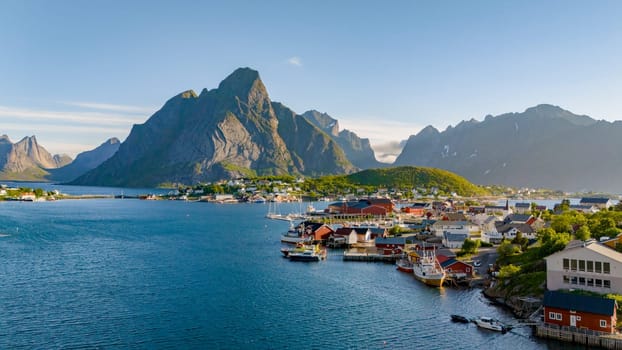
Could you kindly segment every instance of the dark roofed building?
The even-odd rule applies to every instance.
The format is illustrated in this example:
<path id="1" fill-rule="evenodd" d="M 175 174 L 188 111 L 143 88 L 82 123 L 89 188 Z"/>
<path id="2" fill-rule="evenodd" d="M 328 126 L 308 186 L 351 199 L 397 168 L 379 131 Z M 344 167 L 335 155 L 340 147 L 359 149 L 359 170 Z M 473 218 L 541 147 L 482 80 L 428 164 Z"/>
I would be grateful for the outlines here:
<path id="1" fill-rule="evenodd" d="M 601 197 L 585 197 L 580 200 L 580 204 L 583 205 L 593 205 L 600 209 L 608 209 L 611 205 L 612 207 L 613 203 L 609 198 Z"/>
<path id="2" fill-rule="evenodd" d="M 543 300 L 545 323 L 554 325 L 589 329 L 595 331 L 607 333 L 614 333 L 616 328 L 617 319 L 616 312 L 617 304 L 615 300 L 606 298 L 566 293 L 558 291 L 546 291 Z"/>

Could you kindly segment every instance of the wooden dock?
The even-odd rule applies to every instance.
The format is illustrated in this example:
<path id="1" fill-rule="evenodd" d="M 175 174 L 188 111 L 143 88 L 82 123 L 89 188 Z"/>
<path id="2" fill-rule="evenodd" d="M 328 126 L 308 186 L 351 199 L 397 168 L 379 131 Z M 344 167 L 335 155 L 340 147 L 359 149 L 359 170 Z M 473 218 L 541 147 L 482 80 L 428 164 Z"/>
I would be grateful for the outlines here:
<path id="1" fill-rule="evenodd" d="M 582 329 L 571 329 L 568 327 L 559 327 L 542 324 L 536 325 L 536 334 L 538 337 L 554 339 L 567 342 L 585 345 L 591 348 L 594 347 L 598 347 L 606 349 L 618 350 L 618 349 L 622 350 L 622 336 L 618 335 L 599 332 Z"/>
<path id="2" fill-rule="evenodd" d="M 357 252 L 351 252 L 345 251 L 343 257 L 343 261 L 353 261 L 376 262 L 381 262 L 394 263 L 397 259 L 397 255 L 384 255 L 375 253 Z"/>

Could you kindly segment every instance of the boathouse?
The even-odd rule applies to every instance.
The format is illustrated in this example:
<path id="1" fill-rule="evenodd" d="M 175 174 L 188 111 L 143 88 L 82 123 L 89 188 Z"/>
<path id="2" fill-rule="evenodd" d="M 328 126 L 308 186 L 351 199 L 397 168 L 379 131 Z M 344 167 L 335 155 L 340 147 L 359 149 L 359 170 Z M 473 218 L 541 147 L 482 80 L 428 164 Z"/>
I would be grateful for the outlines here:
<path id="1" fill-rule="evenodd" d="M 588 329 L 594 331 L 608 333 L 615 333 L 617 320 L 616 313 L 617 304 L 615 300 L 606 298 L 566 293 L 558 291 L 546 291 L 544 297 L 543 303 L 544 311 L 544 322 L 547 324 L 556 325 L 562 327 L 574 327 L 577 329 Z"/>
<path id="2" fill-rule="evenodd" d="M 385 238 L 381 237 L 377 237 L 375 240 L 375 245 L 378 252 L 384 255 L 399 254 L 403 251 L 406 243 L 406 237 L 389 237 Z"/>
<path id="3" fill-rule="evenodd" d="M 473 277 L 474 268 L 471 265 L 459 260 L 455 259 L 455 258 L 437 254 L 437 259 L 448 276 L 454 278 L 458 279 L 463 278 L 469 278 Z"/>

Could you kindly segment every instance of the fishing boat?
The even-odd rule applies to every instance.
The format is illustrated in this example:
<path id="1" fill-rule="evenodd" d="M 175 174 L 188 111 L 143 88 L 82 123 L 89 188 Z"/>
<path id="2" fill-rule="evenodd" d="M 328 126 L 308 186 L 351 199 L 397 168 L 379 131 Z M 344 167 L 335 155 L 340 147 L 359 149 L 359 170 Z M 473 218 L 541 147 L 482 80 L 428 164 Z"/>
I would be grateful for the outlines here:
<path id="1" fill-rule="evenodd" d="M 478 317 L 473 320 L 473 321 L 477 326 L 481 328 L 504 333 L 508 331 L 511 328 L 498 320 L 490 317 Z"/>
<path id="2" fill-rule="evenodd" d="M 472 322 L 466 317 L 461 315 L 453 314 L 451 316 L 451 320 L 454 322 L 463 323 L 467 323 Z"/>
<path id="3" fill-rule="evenodd" d="M 288 258 L 292 261 L 300 261 L 311 262 L 320 261 L 326 259 L 326 250 L 320 248 L 319 243 L 314 245 L 304 245 L 304 249 L 301 251 L 293 251 L 288 253 Z"/>
<path id="4" fill-rule="evenodd" d="M 309 240 L 308 238 L 304 233 L 303 228 L 299 226 L 294 226 L 293 221 L 290 221 L 290 226 L 288 230 L 282 235 L 281 240 L 282 243 L 295 244 Z"/>
<path id="5" fill-rule="evenodd" d="M 413 273 L 414 271 L 413 270 L 414 266 L 411 260 L 407 257 L 403 257 L 401 258 L 396 260 L 397 271 L 398 270 L 409 273 Z"/>
<path id="6" fill-rule="evenodd" d="M 444 269 L 441 266 L 437 259 L 434 251 L 430 252 L 424 251 L 415 261 L 413 265 L 413 271 L 415 278 L 430 286 L 441 287 L 446 276 Z"/>

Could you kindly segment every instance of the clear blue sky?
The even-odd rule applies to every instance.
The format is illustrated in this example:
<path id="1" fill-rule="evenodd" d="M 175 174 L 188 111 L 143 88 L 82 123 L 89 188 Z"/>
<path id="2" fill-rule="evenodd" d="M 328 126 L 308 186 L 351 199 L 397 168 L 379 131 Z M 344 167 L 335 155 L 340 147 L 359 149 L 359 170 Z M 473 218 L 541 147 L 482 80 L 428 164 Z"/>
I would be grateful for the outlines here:
<path id="1" fill-rule="evenodd" d="M 622 119 L 622 1 L 317 1 L 57 1 L 0 0 L 0 134 L 8 134 L 14 143 L 25 136 L 36 135 L 40 143 L 52 152 L 74 154 L 95 147 L 112 135 L 125 140 L 133 123 L 142 123 L 169 98 L 186 89 L 213 88 L 237 67 L 247 66 L 258 70 L 273 100 L 283 103 L 299 113 L 313 108 L 331 115 L 344 127 L 372 140 L 374 146 L 407 138 L 429 124 L 441 129 L 467 119 L 520 111 L 541 103 L 550 103 L 577 113 L 608 120 Z"/>

